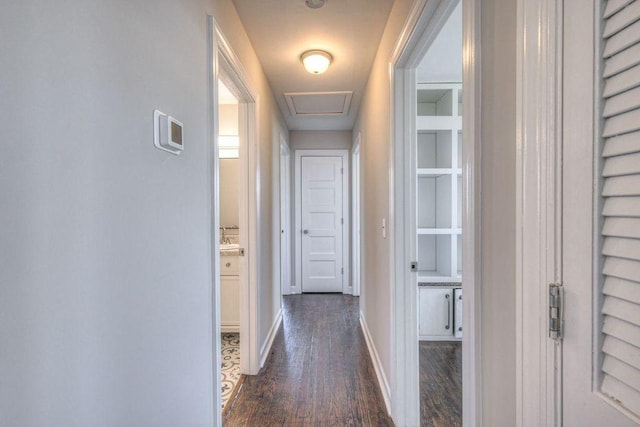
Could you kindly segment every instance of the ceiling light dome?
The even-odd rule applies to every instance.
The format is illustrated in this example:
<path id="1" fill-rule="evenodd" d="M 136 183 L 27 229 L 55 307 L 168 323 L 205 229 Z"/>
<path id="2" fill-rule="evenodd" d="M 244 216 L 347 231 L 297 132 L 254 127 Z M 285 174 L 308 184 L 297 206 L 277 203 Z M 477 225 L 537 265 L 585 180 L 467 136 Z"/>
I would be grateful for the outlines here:
<path id="1" fill-rule="evenodd" d="M 327 0 L 305 0 L 305 2 L 306 6 L 313 9 L 317 9 L 322 7 L 325 5 L 326 1 Z"/>
<path id="2" fill-rule="evenodd" d="M 301 59 L 303 63 L 305 68 L 309 73 L 314 74 L 321 74 L 325 72 L 329 67 L 333 59 L 331 55 L 327 52 L 319 50 L 310 50 L 302 54 Z"/>

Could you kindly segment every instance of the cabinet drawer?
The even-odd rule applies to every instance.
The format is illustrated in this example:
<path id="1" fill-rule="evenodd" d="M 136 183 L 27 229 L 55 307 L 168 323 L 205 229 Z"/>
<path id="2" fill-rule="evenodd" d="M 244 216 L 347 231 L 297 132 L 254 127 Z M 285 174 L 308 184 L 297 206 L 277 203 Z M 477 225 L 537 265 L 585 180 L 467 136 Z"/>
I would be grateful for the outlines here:
<path id="1" fill-rule="evenodd" d="M 220 275 L 223 276 L 235 276 L 239 275 L 239 257 L 237 256 L 225 257 L 227 256 L 221 256 L 220 259 L 221 272 Z"/>

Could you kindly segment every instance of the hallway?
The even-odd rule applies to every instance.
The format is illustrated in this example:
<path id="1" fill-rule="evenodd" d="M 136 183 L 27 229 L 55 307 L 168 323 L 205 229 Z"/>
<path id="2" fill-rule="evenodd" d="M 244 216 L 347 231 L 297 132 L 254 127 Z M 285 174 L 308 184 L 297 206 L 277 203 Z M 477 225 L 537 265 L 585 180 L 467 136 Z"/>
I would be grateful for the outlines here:
<path id="1" fill-rule="evenodd" d="M 392 426 L 393 422 L 387 414 L 375 373 L 358 320 L 359 310 L 359 301 L 356 297 L 334 294 L 307 294 L 283 297 L 283 325 L 274 341 L 271 354 L 259 375 L 245 377 L 244 382 L 223 420 L 225 426 L 267 425 L 337 425 L 341 426 L 352 425 Z"/>

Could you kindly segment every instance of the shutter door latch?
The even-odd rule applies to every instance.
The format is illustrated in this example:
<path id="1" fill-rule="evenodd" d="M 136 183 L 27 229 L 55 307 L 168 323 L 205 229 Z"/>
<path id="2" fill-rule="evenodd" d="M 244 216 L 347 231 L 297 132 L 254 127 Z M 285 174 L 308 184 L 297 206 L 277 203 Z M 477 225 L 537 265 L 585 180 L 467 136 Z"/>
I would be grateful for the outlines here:
<path id="1" fill-rule="evenodd" d="M 549 337 L 557 341 L 561 341 L 563 333 L 563 312 L 564 294 L 562 284 L 549 284 L 549 291 Z"/>

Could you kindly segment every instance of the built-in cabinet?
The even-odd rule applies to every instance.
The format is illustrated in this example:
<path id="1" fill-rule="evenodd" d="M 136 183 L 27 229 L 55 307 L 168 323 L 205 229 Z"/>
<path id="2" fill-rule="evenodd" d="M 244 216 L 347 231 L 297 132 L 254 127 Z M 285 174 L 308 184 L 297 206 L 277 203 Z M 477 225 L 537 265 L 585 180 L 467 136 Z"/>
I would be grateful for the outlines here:
<path id="1" fill-rule="evenodd" d="M 417 280 L 419 289 L 420 338 L 424 340 L 453 340 L 462 338 L 461 307 L 462 243 L 461 238 L 462 174 L 461 170 L 462 160 L 462 84 L 417 84 L 416 208 L 416 241 L 418 268 Z"/>
<path id="2" fill-rule="evenodd" d="M 221 274 L 220 275 L 220 296 L 221 302 L 220 306 L 221 314 L 221 332 L 240 332 L 240 299 L 239 266 L 239 256 L 226 256 L 222 255 L 220 259 Z"/>

